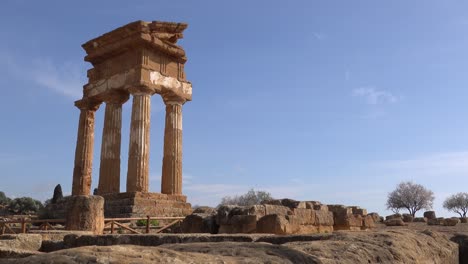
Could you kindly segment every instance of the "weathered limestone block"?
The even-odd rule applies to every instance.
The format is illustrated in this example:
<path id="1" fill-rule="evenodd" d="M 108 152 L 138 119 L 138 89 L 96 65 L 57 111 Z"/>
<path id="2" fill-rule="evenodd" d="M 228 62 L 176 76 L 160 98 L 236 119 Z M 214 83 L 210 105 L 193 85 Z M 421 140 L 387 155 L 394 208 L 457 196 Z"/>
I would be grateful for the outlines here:
<path id="1" fill-rule="evenodd" d="M 341 205 L 328 205 L 329 211 L 333 212 L 334 222 L 334 229 L 337 230 L 360 230 L 362 225 L 362 216 L 360 215 L 353 215 L 352 212 L 352 208 Z"/>
<path id="2" fill-rule="evenodd" d="M 362 224 L 361 229 L 364 230 L 370 229 L 375 227 L 375 224 L 373 216 L 369 215 L 362 217 Z"/>
<path id="3" fill-rule="evenodd" d="M 426 211 L 423 216 L 429 220 L 430 219 L 435 219 L 437 218 L 436 215 L 435 211 Z"/>
<path id="4" fill-rule="evenodd" d="M 466 217 L 461 217 L 460 220 L 461 223 L 468 223 L 468 218 Z"/>
<path id="5" fill-rule="evenodd" d="M 329 211 L 328 208 L 328 206 L 323 204 L 318 204 L 313 206 L 313 210 L 324 211 Z"/>
<path id="6" fill-rule="evenodd" d="M 266 215 L 266 209 L 265 205 L 254 205 L 248 208 L 248 215 L 255 215 L 257 221 L 262 217 Z"/>
<path id="7" fill-rule="evenodd" d="M 443 224 L 445 226 L 456 226 L 459 222 L 460 224 L 460 220 L 458 218 L 454 217 L 452 218 L 450 218 L 444 219 Z"/>
<path id="8" fill-rule="evenodd" d="M 367 214 L 367 210 L 359 207 L 360 206 L 350 206 L 351 209 L 352 207 L 352 214 L 360 215 L 362 216 L 366 216 Z"/>
<path id="9" fill-rule="evenodd" d="M 415 217 L 413 220 L 413 222 L 422 222 L 427 223 L 428 219 L 424 217 Z"/>
<path id="10" fill-rule="evenodd" d="M 402 215 L 398 213 L 394 214 L 386 216 L 385 220 L 396 219 L 400 218 L 401 219 L 402 219 Z"/>
<path id="11" fill-rule="evenodd" d="M 269 205 L 274 205 L 283 206 L 287 207 L 291 209 L 298 208 L 306 208 L 306 202 L 298 201 L 292 199 L 284 198 L 286 199 L 281 199 L 269 200 L 263 201 L 262 204 Z"/>
<path id="12" fill-rule="evenodd" d="M 193 213 L 206 214 L 216 215 L 217 213 L 217 209 L 212 207 L 205 206 L 201 206 L 196 208 L 193 210 Z"/>
<path id="13" fill-rule="evenodd" d="M 413 222 L 414 219 L 412 215 L 408 214 L 403 214 L 402 217 L 404 222 L 408 223 L 409 222 Z"/>
<path id="14" fill-rule="evenodd" d="M 257 228 L 256 228 L 258 233 L 264 233 L 282 235 L 287 234 L 289 227 L 289 222 L 284 215 L 272 214 L 271 215 L 267 215 L 261 218 L 260 219 L 257 223 Z"/>
<path id="15" fill-rule="evenodd" d="M 92 231 L 96 234 L 102 234 L 104 227 L 104 198 L 100 196 L 81 196 L 73 196 L 71 197 L 66 219 L 66 229 L 69 230 Z"/>
<path id="16" fill-rule="evenodd" d="M 434 219 L 428 219 L 427 224 L 430 225 L 443 225 L 444 223 L 444 218 L 436 218 Z"/>
<path id="17" fill-rule="evenodd" d="M 314 225 L 315 223 L 315 211 L 314 211 L 310 209 L 300 208 L 295 208 L 297 209 L 293 209 L 293 215 L 291 215 L 296 222 L 301 225 Z"/>
<path id="18" fill-rule="evenodd" d="M 209 233 L 214 234 L 218 233 L 219 227 L 216 223 L 216 216 L 213 214 L 193 213 L 185 218 L 181 224 L 181 228 L 183 233 Z"/>
<path id="19" fill-rule="evenodd" d="M 7 235 L 0 235 L 0 247 L 2 247 L 14 249 L 19 249 L 32 251 L 36 251 L 40 249 L 41 248 L 42 240 L 42 236 L 38 234 L 15 234 L 13 235 L 9 234 Z"/>
<path id="20" fill-rule="evenodd" d="M 370 213 L 367 215 L 370 216 L 373 218 L 374 223 L 376 223 L 380 222 L 380 217 L 378 213 L 374 212 Z"/>
<path id="21" fill-rule="evenodd" d="M 384 224 L 387 226 L 407 226 L 407 224 L 400 218 L 391 218 L 393 219 L 389 219 L 385 221 L 384 220 Z"/>
<path id="22" fill-rule="evenodd" d="M 333 213 L 328 211 L 326 211 L 316 210 L 315 212 L 314 210 L 315 216 L 315 225 L 320 226 L 329 226 L 333 227 L 334 223 Z"/>
<path id="23" fill-rule="evenodd" d="M 280 205 L 275 205 L 265 204 L 265 215 L 273 214 L 286 215 L 291 215 L 292 213 L 291 209 L 287 207 Z"/>
<path id="24" fill-rule="evenodd" d="M 256 233 L 257 219 L 255 215 L 235 215 L 230 219 L 230 223 L 232 227 L 231 232 L 234 233 Z"/>

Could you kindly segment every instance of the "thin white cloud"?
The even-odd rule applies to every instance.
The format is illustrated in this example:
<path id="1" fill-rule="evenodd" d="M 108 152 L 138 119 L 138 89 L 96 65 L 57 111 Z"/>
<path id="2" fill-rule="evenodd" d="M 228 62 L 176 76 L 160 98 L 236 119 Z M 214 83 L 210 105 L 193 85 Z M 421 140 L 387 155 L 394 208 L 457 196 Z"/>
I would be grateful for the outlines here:
<path id="1" fill-rule="evenodd" d="M 83 85 L 87 83 L 86 76 L 86 69 L 84 64 L 65 62 L 58 62 L 45 58 L 41 57 L 24 59 L 20 56 L 16 56 L 10 52 L 4 51 L 0 53 L 1 62 L 0 66 L 5 66 L 6 72 L 15 78 L 25 81 L 32 82 L 34 86 L 48 90 L 69 98 L 76 100 L 82 97 L 82 93 Z M 78 62 L 82 60 L 77 60 Z"/>
<path id="2" fill-rule="evenodd" d="M 82 88 L 86 81 L 84 77 L 85 70 L 72 63 L 64 63 L 58 64 L 48 59 L 44 59 L 40 58 L 35 60 L 32 67 L 29 71 L 31 80 L 40 86 L 70 98 L 77 99 L 82 98 Z"/>
<path id="3" fill-rule="evenodd" d="M 413 158 L 380 162 L 376 164 L 380 168 L 389 170 L 394 173 L 399 174 L 414 175 L 420 177 L 439 176 L 437 177 L 450 176 L 464 176 L 468 175 L 468 151 L 462 151 L 458 152 L 448 152 L 428 154 Z"/>
<path id="4" fill-rule="evenodd" d="M 359 97 L 364 98 L 367 104 L 374 105 L 384 104 L 395 103 L 399 101 L 399 97 L 398 97 L 391 93 L 387 91 L 383 90 L 379 90 L 373 87 L 362 87 L 355 89 L 352 91 L 352 95 L 356 97 Z"/>

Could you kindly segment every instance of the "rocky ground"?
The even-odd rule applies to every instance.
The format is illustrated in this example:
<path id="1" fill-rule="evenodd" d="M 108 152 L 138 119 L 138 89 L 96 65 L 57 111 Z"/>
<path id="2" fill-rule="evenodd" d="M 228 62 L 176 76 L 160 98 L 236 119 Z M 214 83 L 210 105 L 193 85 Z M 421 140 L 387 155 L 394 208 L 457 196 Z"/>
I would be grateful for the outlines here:
<path id="1" fill-rule="evenodd" d="M 29 250 L 22 258 L 1 259 L 1 263 L 109 263 L 346 263 L 458 263 L 458 245 L 450 241 L 445 234 L 431 231 L 412 230 L 405 227 L 387 227 L 379 226 L 371 231 L 341 231 L 328 234 L 275 236 L 271 235 L 210 235 L 206 234 L 158 235 L 119 235 L 97 236 L 70 236 L 65 239 L 65 246 L 74 248 L 60 250 L 49 253 L 36 253 L 32 255 Z M 37 240 L 29 242 L 30 246 L 36 246 Z M 416 229 L 424 229 L 422 225 L 416 225 Z"/>

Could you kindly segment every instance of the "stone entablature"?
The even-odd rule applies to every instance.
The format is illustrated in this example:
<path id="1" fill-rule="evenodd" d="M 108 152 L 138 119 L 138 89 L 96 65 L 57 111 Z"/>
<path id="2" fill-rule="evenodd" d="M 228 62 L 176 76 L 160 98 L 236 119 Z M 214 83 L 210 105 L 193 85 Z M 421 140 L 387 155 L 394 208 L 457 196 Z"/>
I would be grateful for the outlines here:
<path id="1" fill-rule="evenodd" d="M 148 88 L 150 93 L 167 94 L 174 94 L 188 101 L 192 99 L 192 86 L 186 79 L 184 65 L 187 60 L 184 50 L 176 44 L 177 40 L 183 37 L 182 31 L 188 26 L 184 23 L 152 22 L 137 21 L 126 25 L 87 42 L 82 46 L 88 54 L 84 59 L 93 65 L 92 69 L 88 70 L 89 83 L 85 85 L 84 92 L 85 97 L 99 99 L 105 97 L 107 93 L 113 90 L 122 90 L 126 91 L 131 88 L 141 86 Z"/>
<path id="2" fill-rule="evenodd" d="M 185 213 L 189 211 L 190 204 L 186 204 L 182 191 L 182 105 L 192 99 L 192 84 L 187 81 L 184 66 L 187 59 L 184 49 L 177 44 L 177 40 L 183 37 L 183 31 L 187 28 L 187 24 L 154 21 L 150 22 L 136 21 L 91 40 L 82 45 L 87 54 L 85 60 L 92 64 L 93 68 L 88 71 L 88 82 L 83 88 L 83 98 L 75 102 L 80 112 L 73 178 L 72 195 L 90 195 L 94 139 L 95 113 L 101 104 L 105 103 L 105 111 L 100 162 L 98 194 L 112 197 L 106 204 L 106 208 L 112 207 L 110 201 L 115 205 L 119 204 L 120 195 L 109 196 L 120 193 L 120 184 L 122 105 L 132 98 L 132 111 L 131 118 L 126 193 L 149 193 L 149 163 L 151 96 L 159 93 L 166 105 L 166 125 L 164 138 L 161 192 L 159 196 L 151 195 L 142 199 L 132 196 L 132 201 L 149 201 L 166 200 L 172 197 L 181 197 L 168 204 L 175 205 Z M 135 206 L 125 205 L 126 210 Z"/>

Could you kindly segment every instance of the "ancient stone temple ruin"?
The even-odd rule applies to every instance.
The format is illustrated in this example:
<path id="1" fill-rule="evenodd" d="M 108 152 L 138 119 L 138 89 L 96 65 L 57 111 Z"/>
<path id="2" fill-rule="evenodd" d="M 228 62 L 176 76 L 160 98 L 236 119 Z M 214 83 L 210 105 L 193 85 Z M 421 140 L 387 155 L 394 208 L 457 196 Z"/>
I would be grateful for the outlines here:
<path id="1" fill-rule="evenodd" d="M 190 101 L 192 97 L 192 85 L 186 79 L 184 65 L 187 60 L 185 52 L 177 43 L 188 25 L 183 23 L 153 22 L 138 21 L 126 25 L 89 41 L 82 45 L 87 54 L 84 60 L 91 63 L 93 67 L 87 72 L 88 82 L 83 89 L 83 98 L 74 103 L 80 109 L 80 113 L 73 176 L 72 195 L 89 195 L 91 191 L 91 178 L 93 154 L 95 114 L 101 104 L 105 104 L 105 112 L 100 159 L 98 194 L 105 198 L 105 217 L 123 217 L 152 215 L 165 216 L 180 216 L 190 214 L 191 208 L 182 192 L 182 108 L 185 102 Z M 149 193 L 149 160 L 151 97 L 155 94 L 160 94 L 166 106 L 166 110 L 161 187 L 161 193 Z M 132 102 L 126 192 L 120 193 L 120 182 L 122 106 L 131 96 Z"/>

